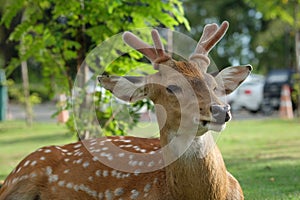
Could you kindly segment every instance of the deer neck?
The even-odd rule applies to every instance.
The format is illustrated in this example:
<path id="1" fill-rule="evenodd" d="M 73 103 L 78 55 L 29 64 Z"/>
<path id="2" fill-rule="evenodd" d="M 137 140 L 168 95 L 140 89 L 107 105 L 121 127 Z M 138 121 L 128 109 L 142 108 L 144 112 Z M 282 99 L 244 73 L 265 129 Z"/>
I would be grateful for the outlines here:
<path id="1" fill-rule="evenodd" d="M 227 182 L 226 177 L 226 169 L 222 157 L 211 133 L 209 132 L 201 136 L 195 137 L 188 134 L 175 134 L 166 130 L 161 130 L 166 132 L 161 134 L 161 145 L 166 149 L 163 151 L 164 159 L 168 161 L 171 157 L 174 161 L 166 167 L 166 174 L 168 187 L 172 195 L 178 199 L 216 199 L 220 200 L 225 198 L 226 192 L 226 186 Z"/>

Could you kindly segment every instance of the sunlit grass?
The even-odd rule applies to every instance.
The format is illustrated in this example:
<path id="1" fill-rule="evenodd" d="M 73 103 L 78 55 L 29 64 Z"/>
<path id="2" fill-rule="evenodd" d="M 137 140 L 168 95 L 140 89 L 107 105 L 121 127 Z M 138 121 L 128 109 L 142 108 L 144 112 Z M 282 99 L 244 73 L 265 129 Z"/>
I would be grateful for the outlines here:
<path id="1" fill-rule="evenodd" d="M 17 164 L 20 160 L 30 153 L 43 146 L 55 144 L 62 144 L 71 142 L 76 140 L 69 133 L 68 135 L 68 131 L 64 125 L 58 125 L 54 123 L 36 123 L 31 126 L 33 127 L 27 127 L 24 122 L 16 121 L 8 121 L 0 124 L 0 180 L 4 179 Z"/>
<path id="2" fill-rule="evenodd" d="M 239 180 L 243 188 L 245 195 L 245 199 L 256 200 L 293 200 L 300 199 L 300 121 L 265 120 L 261 121 L 235 121 L 230 123 L 219 139 L 218 144 L 221 150 L 229 171 Z"/>

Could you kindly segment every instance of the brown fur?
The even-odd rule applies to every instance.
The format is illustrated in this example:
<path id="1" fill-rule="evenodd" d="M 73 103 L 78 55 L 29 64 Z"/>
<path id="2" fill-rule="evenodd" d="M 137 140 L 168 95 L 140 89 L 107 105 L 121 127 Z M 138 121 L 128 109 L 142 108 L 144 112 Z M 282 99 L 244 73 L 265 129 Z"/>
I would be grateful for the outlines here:
<path id="1" fill-rule="evenodd" d="M 174 67 L 175 71 L 176 69 L 177 71 L 185 76 L 193 78 L 198 78 L 203 77 L 202 75 L 199 67 L 192 63 L 185 62 L 179 61 L 177 61 Z"/>
<path id="2" fill-rule="evenodd" d="M 76 157 L 62 156 L 62 152 L 54 146 L 42 148 L 49 149 L 56 154 L 49 154 L 46 161 L 38 161 L 35 167 L 26 167 L 20 172 L 11 173 L 4 184 L 0 191 L 0 200 L 11 200 L 15 199 L 22 200 L 34 200 L 34 198 L 63 200 L 68 199 L 76 199 L 80 200 L 89 199 L 97 199 L 86 193 L 81 191 L 77 192 L 73 188 L 62 187 L 58 186 L 59 180 L 65 180 L 65 185 L 68 183 L 89 185 L 90 189 L 101 193 L 105 196 L 105 191 L 112 193 L 117 187 L 124 187 L 124 192 L 121 197 L 128 199 L 131 195 L 132 188 L 140 192 L 138 199 L 164 200 L 168 199 L 177 200 L 195 199 L 212 200 L 242 200 L 242 192 L 236 180 L 226 171 L 224 163 L 216 145 L 213 152 L 212 150 L 209 155 L 203 159 L 198 159 L 196 154 L 188 160 L 184 155 L 169 166 L 160 170 L 148 173 L 136 175 L 130 174 L 130 178 L 118 179 L 112 177 L 111 173 L 112 169 L 98 162 L 92 162 L 88 169 L 90 170 L 86 170 L 79 164 L 73 164 L 73 161 L 79 159 Z M 141 138 L 124 137 L 124 140 L 130 140 L 134 141 L 134 145 L 150 150 L 160 146 L 158 139 L 149 139 L 147 143 Z M 38 159 L 46 154 L 36 151 L 23 160 L 16 168 L 16 170 L 23 166 L 27 160 L 33 161 Z M 52 174 L 58 174 L 59 176 L 57 181 L 49 183 L 46 171 L 46 166 L 53 166 Z M 31 178 L 12 184 L 12 180 L 21 174 L 30 174 L 35 173 L 39 176 Z M 95 177 L 95 171 L 100 169 L 109 171 L 108 181 L 100 177 Z M 92 160 L 92 155 L 88 152 L 84 146 L 79 149 L 84 153 L 84 160 Z M 72 150 L 74 145 L 81 143 L 77 143 L 63 146 L 59 148 Z M 65 169 L 70 169 L 77 176 L 64 174 Z M 145 184 L 152 183 L 149 192 L 145 192 Z M 237 188 L 238 193 L 233 191 L 229 193 L 227 188 Z M 88 176 L 94 176 L 93 182 L 88 180 Z M 63 158 L 70 158 L 70 162 L 64 162 Z M 114 143 L 119 146 L 125 143 Z M 127 150 L 132 151 L 130 148 L 123 148 Z M 116 137 L 109 137 L 113 139 Z"/>

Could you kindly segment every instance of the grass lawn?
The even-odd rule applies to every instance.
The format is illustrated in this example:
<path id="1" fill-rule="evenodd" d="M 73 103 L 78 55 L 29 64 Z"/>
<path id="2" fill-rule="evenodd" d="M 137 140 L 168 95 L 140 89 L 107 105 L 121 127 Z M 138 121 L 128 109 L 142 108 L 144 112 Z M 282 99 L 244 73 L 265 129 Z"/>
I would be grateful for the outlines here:
<path id="1" fill-rule="evenodd" d="M 24 122 L 12 121 L 8 121 L 0 124 L 0 180 L 3 180 L 18 163 L 20 160 L 30 153 L 34 151 L 40 147 L 55 144 L 60 144 L 69 143 L 75 141 L 64 125 L 58 125 L 54 123 L 36 123 L 31 127 L 27 127 Z"/>
<path id="2" fill-rule="evenodd" d="M 300 121 L 265 120 L 260 121 L 234 121 L 230 123 L 225 131 L 221 135 L 219 139 L 218 144 L 221 150 L 229 171 L 238 179 L 241 184 L 244 191 L 246 200 L 300 200 Z"/>
<path id="3" fill-rule="evenodd" d="M 229 123 L 227 128 L 218 139 L 218 144 L 221 150 L 228 169 L 240 182 L 244 191 L 246 200 L 300 200 L 300 122 L 293 121 L 271 120 L 262 120 L 260 121 L 233 121 Z M 24 156 L 41 146 L 53 144 L 61 144 L 75 141 L 63 125 L 57 125 L 53 123 L 44 123 L 34 124 L 32 128 L 27 128 L 23 122 L 10 122 L 0 123 L 0 180 L 5 178 L 8 174 Z M 131 133 L 135 135 L 146 136 L 156 136 L 157 127 L 155 124 L 142 123 Z"/>

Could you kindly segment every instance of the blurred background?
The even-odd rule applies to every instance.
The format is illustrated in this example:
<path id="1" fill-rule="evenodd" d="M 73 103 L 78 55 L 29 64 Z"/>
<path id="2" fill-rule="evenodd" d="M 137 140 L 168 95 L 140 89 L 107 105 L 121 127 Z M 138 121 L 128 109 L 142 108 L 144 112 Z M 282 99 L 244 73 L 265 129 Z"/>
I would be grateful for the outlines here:
<path id="1" fill-rule="evenodd" d="M 296 115 L 299 102 L 299 73 L 300 69 L 299 60 L 300 39 L 299 0 L 278 0 L 262 2 L 258 0 L 223 0 L 212 2 L 207 0 L 163 1 L 144 2 L 111 0 L 107 1 L 96 1 L 74 0 L 65 3 L 53 0 L 21 0 L 15 1 L 1 0 L 0 7 L 1 24 L 0 29 L 0 73 L 1 115 L 0 120 L 24 119 L 29 126 L 34 121 L 44 120 L 68 122 L 71 130 L 74 126 L 67 113 L 62 114 L 62 110 L 69 110 L 71 92 L 76 74 L 88 53 L 99 44 L 115 34 L 127 30 L 149 26 L 163 27 L 178 31 L 198 40 L 206 23 L 220 23 L 225 20 L 229 21 L 230 27 L 227 34 L 212 52 L 211 57 L 219 69 L 232 65 L 251 64 L 254 68 L 254 72 L 241 87 L 227 98 L 232 107 L 234 119 L 239 119 L 255 117 L 278 116 L 282 86 L 287 83 L 290 92 L 292 108 Z M 128 59 L 121 60 L 108 72 L 122 75 L 134 69 L 142 59 L 141 55 L 137 54 Z M 141 112 L 142 105 L 137 105 L 138 114 L 132 113 L 132 123 L 135 123 L 145 108 Z M 99 118 L 109 120 L 99 113 Z M 99 98 L 100 103 L 105 100 Z M 151 109 L 151 104 L 146 107 Z"/>
<path id="2" fill-rule="evenodd" d="M 228 32 L 212 51 L 210 55 L 218 69 L 233 65 L 251 64 L 255 70 L 238 89 L 226 98 L 232 107 L 233 119 L 219 143 L 229 170 L 238 178 L 244 189 L 246 199 L 287 199 L 291 200 L 300 199 L 300 155 L 299 151 L 300 141 L 299 135 L 300 125 L 299 119 L 300 105 L 300 0 L 182 0 L 141 0 L 0 0 L 0 168 L 0 183 L 24 155 L 43 145 L 61 144 L 98 136 L 97 126 L 102 128 L 100 134 L 111 135 L 124 135 L 129 134 L 148 137 L 158 136 L 158 131 L 154 116 L 152 103 L 146 100 L 130 105 L 120 102 L 93 81 L 91 91 L 83 93 L 83 100 L 79 107 L 81 115 L 74 125 L 71 96 L 76 75 L 87 55 L 98 45 L 120 32 L 146 27 L 157 27 L 170 29 L 187 35 L 198 41 L 205 24 L 212 23 L 220 24 L 226 19 L 230 24 Z M 106 69 L 106 73 L 120 75 L 129 74 L 138 68 L 138 74 L 153 73 L 152 69 L 140 53 L 133 51 L 117 59 Z M 94 80 L 98 70 L 83 72 L 84 84 L 90 79 Z M 102 68 L 103 62 L 99 56 L 92 60 L 96 68 Z M 96 115 L 98 126 L 89 120 L 90 115 Z M 93 112 L 90 107 L 84 108 L 92 98 Z M 122 52 L 112 51 L 113 55 L 122 55 Z M 119 107 L 113 107 L 111 102 L 116 102 Z M 168 36 L 167 43 L 173 38 Z"/>

